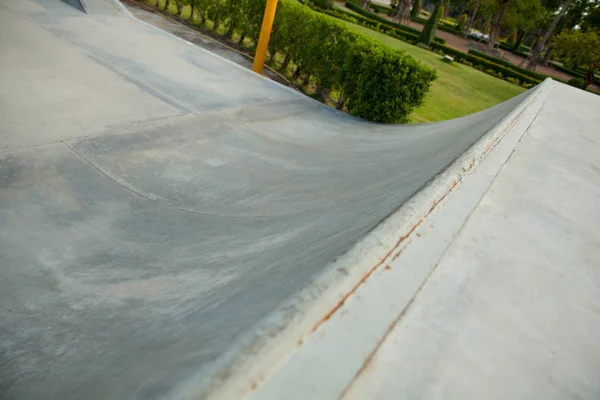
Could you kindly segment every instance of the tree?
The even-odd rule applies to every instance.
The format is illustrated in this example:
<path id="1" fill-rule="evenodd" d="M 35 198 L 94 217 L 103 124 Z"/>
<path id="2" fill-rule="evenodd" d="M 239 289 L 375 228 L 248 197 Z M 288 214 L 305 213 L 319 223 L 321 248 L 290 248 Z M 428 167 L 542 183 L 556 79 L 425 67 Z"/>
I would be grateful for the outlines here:
<path id="1" fill-rule="evenodd" d="M 512 2 L 508 8 L 504 17 L 503 28 L 508 30 L 514 32 L 514 39 L 509 42 L 514 50 L 518 50 L 526 35 L 530 32 L 540 27 L 545 25 L 545 16 L 549 13 L 542 5 L 539 0 L 524 0 L 522 1 Z"/>
<path id="2" fill-rule="evenodd" d="M 465 29 L 464 28 L 465 33 L 469 33 L 469 32 L 472 28 L 475 21 L 476 20 L 480 5 L 481 5 L 481 0 L 473 0 L 475 1 L 472 5 L 474 9 L 473 10 L 470 14 Z"/>
<path id="3" fill-rule="evenodd" d="M 464 33 L 467 23 L 467 16 L 466 14 L 462 14 L 458 20 L 458 22 L 456 26 L 456 29 L 457 33 L 462 34 Z"/>
<path id="4" fill-rule="evenodd" d="M 492 49 L 500 33 L 501 28 L 504 16 L 506 12 L 508 6 L 509 0 L 498 0 L 498 7 L 492 18 L 488 44 L 488 48 Z"/>
<path id="5" fill-rule="evenodd" d="M 593 82 L 595 73 L 600 67 L 600 38 L 596 32 L 592 30 L 585 32 L 579 30 L 569 31 L 565 30 L 555 38 L 552 45 L 555 52 L 567 65 L 583 67 L 586 71 L 586 75 L 583 87 L 584 89 Z"/>
<path id="6" fill-rule="evenodd" d="M 587 11 L 587 14 L 583 18 L 582 24 L 582 29 L 586 30 L 591 29 L 600 29 L 600 2 L 596 2 L 591 4 Z"/>
<path id="7" fill-rule="evenodd" d="M 429 46 L 435 36 L 437 25 L 443 11 L 442 0 L 435 0 L 435 7 L 430 17 L 427 21 L 418 39 L 418 43 L 422 43 Z"/>
<path id="8" fill-rule="evenodd" d="M 572 2 L 572 0 L 565 0 L 559 12 L 555 17 L 549 28 L 540 40 L 538 40 L 535 47 L 527 59 L 527 70 L 534 70 L 538 63 L 543 50 L 548 40 L 552 34 L 556 26 L 568 9 Z"/>
<path id="9" fill-rule="evenodd" d="M 413 4 L 412 5 L 411 13 L 410 14 L 411 18 L 415 18 L 419 17 L 421 6 L 422 1 L 420 0 L 414 0 Z"/>

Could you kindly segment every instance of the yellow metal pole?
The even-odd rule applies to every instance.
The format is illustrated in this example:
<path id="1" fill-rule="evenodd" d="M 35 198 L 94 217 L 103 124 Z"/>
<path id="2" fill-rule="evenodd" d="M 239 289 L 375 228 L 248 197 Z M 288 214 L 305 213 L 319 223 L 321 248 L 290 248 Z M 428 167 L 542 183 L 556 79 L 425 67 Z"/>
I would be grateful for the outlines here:
<path id="1" fill-rule="evenodd" d="M 260 34 L 256 52 L 253 64 L 253 71 L 259 74 L 262 74 L 269 40 L 277 6 L 278 0 L 267 0 L 267 2 L 264 15 Z"/>

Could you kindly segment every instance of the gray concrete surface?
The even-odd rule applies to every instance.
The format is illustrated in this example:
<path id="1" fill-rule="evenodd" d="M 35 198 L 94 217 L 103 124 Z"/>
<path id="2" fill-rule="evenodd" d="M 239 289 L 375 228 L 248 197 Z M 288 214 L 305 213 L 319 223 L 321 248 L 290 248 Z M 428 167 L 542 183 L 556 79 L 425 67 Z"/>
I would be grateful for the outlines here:
<path id="1" fill-rule="evenodd" d="M 229 391 L 219 398 L 247 398 L 255 400 L 353 399 L 596 399 L 600 397 L 599 366 L 600 300 L 600 211 L 600 143 L 598 97 L 561 84 L 545 82 L 543 95 L 511 126 L 502 139 L 471 172 L 463 175 L 432 211 L 418 214 L 419 222 L 398 232 L 404 239 L 383 257 L 378 267 L 344 299 L 338 310 L 301 339 L 303 344 L 289 347 L 278 363 L 255 374 L 253 391 Z M 460 170 L 467 160 L 450 168 Z"/>
<path id="2" fill-rule="evenodd" d="M 236 50 L 228 44 L 225 44 L 212 37 L 208 36 L 176 21 L 175 16 L 169 18 L 153 11 L 151 7 L 144 7 L 139 3 L 132 1 L 125 1 L 123 4 L 127 7 L 128 11 L 136 18 L 159 28 L 222 57 L 248 69 L 252 69 L 253 58 Z M 271 79 L 288 86 L 292 86 L 285 79 L 271 70 L 267 66 L 264 70 L 263 74 Z"/>
<path id="3" fill-rule="evenodd" d="M 597 112 L 599 100 L 597 96 L 558 84 L 537 118 L 490 189 L 440 262 L 438 267 L 405 316 L 395 327 L 375 354 L 372 361 L 348 391 L 344 399 L 376 398 L 381 399 L 596 399 L 600 398 L 600 244 L 600 117 Z"/>
<path id="4" fill-rule="evenodd" d="M 414 126 L 375 125 L 344 115 L 182 40 L 136 20 L 100 0 L 88 0 L 91 12 L 86 15 L 59 1 L 25 0 L 17 2 L 0 0 L 0 18 L 0 124 L 0 394 L 3 399 L 72 399 L 174 398 L 192 379 L 198 386 L 215 373 L 220 360 L 233 345 L 259 327 L 262 320 L 309 283 L 529 96 L 530 92 L 489 110 L 445 123 Z"/>

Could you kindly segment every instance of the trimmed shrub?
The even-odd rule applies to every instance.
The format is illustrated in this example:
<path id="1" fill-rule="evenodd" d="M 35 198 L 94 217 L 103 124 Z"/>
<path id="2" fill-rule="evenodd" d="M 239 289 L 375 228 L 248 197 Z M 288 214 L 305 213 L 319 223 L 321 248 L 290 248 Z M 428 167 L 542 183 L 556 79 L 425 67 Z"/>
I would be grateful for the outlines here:
<path id="1" fill-rule="evenodd" d="M 531 71 L 520 67 L 513 64 L 508 61 L 499 58 L 483 53 L 470 49 L 468 53 L 480 58 L 482 58 L 492 62 L 496 64 L 504 66 L 521 74 L 532 77 L 532 78 L 537 79 L 541 81 L 548 77 L 548 76 Z"/>
<path id="2" fill-rule="evenodd" d="M 405 42 L 414 44 L 419 36 L 414 34 L 391 27 L 385 26 L 380 23 L 358 15 L 351 14 L 341 9 L 334 8 L 330 10 L 321 10 L 322 13 L 329 15 L 333 17 L 364 26 Z"/>
<path id="3" fill-rule="evenodd" d="M 282 60 L 281 66 L 282 70 L 292 64 L 296 66 L 293 79 L 301 79 L 305 85 L 309 83 L 311 92 L 324 102 L 334 101 L 337 108 L 346 111 L 352 115 L 378 122 L 387 123 L 408 122 L 408 117 L 415 107 L 421 105 L 428 90 L 437 76 L 435 70 L 422 64 L 401 50 L 392 49 L 378 41 L 356 32 L 327 14 L 349 18 L 348 14 L 334 8 L 315 13 L 309 6 L 322 8 L 320 1 L 326 2 L 330 0 L 310 0 L 310 5 L 303 5 L 294 0 L 279 0 L 268 48 L 270 63 Z M 266 0 L 204 0 L 195 7 L 199 21 L 197 25 L 205 25 L 211 21 L 216 34 L 218 26 L 225 27 L 226 35 L 230 37 L 239 36 L 238 43 L 244 43 L 246 39 L 255 45 L 258 41 Z M 352 16 L 352 22 L 370 24 L 392 36 L 405 40 L 401 35 L 411 34 L 362 17 Z"/>
<path id="4" fill-rule="evenodd" d="M 435 43 L 431 43 L 430 47 L 435 50 L 440 49 L 446 54 L 451 55 L 455 61 L 465 64 L 489 74 L 500 77 L 505 80 L 509 78 L 513 79 L 512 83 L 516 83 L 523 87 L 528 88 L 540 83 L 542 79 L 537 79 L 520 73 L 516 71 L 482 58 L 456 50 L 456 49 Z"/>
<path id="5" fill-rule="evenodd" d="M 338 108 L 344 108 L 352 115 L 378 122 L 393 123 L 408 121 L 408 116 L 414 108 L 421 104 L 432 82 L 436 77 L 435 70 L 423 65 L 402 51 L 393 49 L 354 31 L 330 17 L 313 11 L 293 1 L 283 0 L 278 8 L 273 30 L 277 38 L 270 50 L 271 54 L 280 53 L 284 58 L 289 55 L 305 76 L 310 74 L 311 80 L 315 85 L 317 94 L 324 99 L 328 93 L 334 92 L 339 93 Z"/>
<path id="6" fill-rule="evenodd" d="M 419 43 L 423 43 L 429 46 L 435 36 L 435 34 L 439 20 L 444 11 L 444 7 L 441 3 L 437 3 L 435 8 L 431 16 L 425 25 L 419 36 L 418 41 Z"/>
<path id="7" fill-rule="evenodd" d="M 574 77 L 576 77 L 581 78 L 585 80 L 586 76 L 586 74 L 585 70 L 575 70 L 567 68 L 556 63 L 551 63 L 552 66 L 556 69 L 560 71 L 568 74 Z M 592 83 L 600 83 L 600 79 L 597 78 L 596 77 Z"/>
<path id="8" fill-rule="evenodd" d="M 524 50 L 527 49 L 523 46 L 520 47 L 519 50 L 514 50 L 511 45 L 505 44 L 507 43 L 500 42 L 499 47 L 500 48 L 504 50 L 509 51 L 526 59 L 529 55 L 530 54 Z"/>
<path id="9" fill-rule="evenodd" d="M 517 39 L 518 33 L 516 30 L 512 30 L 510 34 L 508 35 L 506 39 L 506 43 L 509 45 L 514 45 Z"/>
<path id="10" fill-rule="evenodd" d="M 372 10 L 379 14 L 392 15 L 394 14 L 395 10 L 391 8 L 384 6 L 379 5 L 379 4 L 372 3 L 368 5 Z M 355 3 L 350 2 L 353 4 Z"/>
<path id="11" fill-rule="evenodd" d="M 323 9 L 330 9 L 333 7 L 334 1 L 335 0 L 309 0 L 317 7 Z"/>
<path id="12" fill-rule="evenodd" d="M 578 78 L 573 78 L 568 81 L 567 84 L 574 87 L 581 89 L 584 89 L 584 79 L 577 77 Z"/>
<path id="13" fill-rule="evenodd" d="M 422 0 L 414 0 L 413 4 L 412 5 L 411 13 L 410 14 L 412 20 L 412 18 L 416 18 L 419 16 L 422 4 Z"/>
<path id="14" fill-rule="evenodd" d="M 353 91 L 347 102 L 348 113 L 377 122 L 408 122 L 408 116 L 414 109 L 422 104 L 425 95 L 429 89 L 432 81 L 436 78 L 435 70 L 423 67 L 420 63 L 403 53 L 385 46 L 366 45 L 369 41 L 364 37 L 354 51 L 347 55 L 347 61 L 344 67 L 357 72 L 349 77 L 348 85 Z M 344 94 L 348 90 L 344 87 Z"/>
<path id="15" fill-rule="evenodd" d="M 467 14 L 462 14 L 459 19 L 457 24 L 455 28 L 455 31 L 460 34 L 464 31 L 468 20 Z"/>

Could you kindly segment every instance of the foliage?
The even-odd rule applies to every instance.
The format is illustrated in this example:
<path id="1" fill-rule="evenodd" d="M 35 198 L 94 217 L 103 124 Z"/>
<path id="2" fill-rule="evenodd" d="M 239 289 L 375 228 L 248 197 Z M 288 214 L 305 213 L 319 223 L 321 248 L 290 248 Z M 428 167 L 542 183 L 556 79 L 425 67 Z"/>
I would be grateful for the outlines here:
<path id="1" fill-rule="evenodd" d="M 333 7 L 334 1 L 335 0 L 311 0 L 312 3 L 317 7 L 323 9 L 330 9 Z"/>
<path id="2" fill-rule="evenodd" d="M 419 37 L 418 42 L 425 44 L 429 46 L 435 36 L 435 32 L 440 18 L 443 11 L 442 0 L 436 0 L 435 7 L 430 17 L 424 27 Z"/>
<path id="3" fill-rule="evenodd" d="M 585 79 L 578 77 L 570 79 L 567 83 L 568 85 L 581 89 L 585 89 L 584 84 L 584 80 Z"/>
<path id="4" fill-rule="evenodd" d="M 512 45 L 510 45 L 501 42 L 499 45 L 499 48 L 504 50 L 509 51 L 526 59 L 529 54 L 526 50 L 528 49 L 524 46 L 519 46 L 519 50 L 515 50 Z"/>
<path id="5" fill-rule="evenodd" d="M 595 31 L 590 31 L 584 32 L 576 30 L 574 31 L 564 31 L 556 37 L 553 43 L 553 47 L 557 56 L 561 58 L 567 65 L 574 66 L 572 65 L 583 67 L 586 71 L 586 76 L 584 82 L 584 88 L 594 81 L 594 72 L 600 68 L 600 38 Z"/>
<path id="6" fill-rule="evenodd" d="M 435 70 L 423 66 L 412 58 L 399 51 L 383 45 L 375 46 L 360 45 L 357 47 L 363 47 L 361 51 L 355 51 L 347 56 L 347 69 L 356 71 L 350 79 L 354 80 L 356 87 L 353 95 L 348 100 L 348 112 L 353 115 L 380 122 L 408 122 L 408 116 L 415 108 L 421 105 L 432 81 L 437 77 Z M 375 43 L 370 41 L 364 38 L 365 43 Z"/>
<path id="7" fill-rule="evenodd" d="M 555 63 L 551 63 L 554 68 L 560 71 L 570 75 L 574 77 L 579 77 L 583 79 L 586 77 L 586 72 L 585 70 L 577 69 L 578 70 L 571 69 L 559 64 Z M 600 83 L 600 79 L 596 78 L 594 82 L 596 83 Z"/>
<path id="8" fill-rule="evenodd" d="M 549 13 L 547 9 L 543 8 L 539 0 L 520 0 L 522 1 L 511 2 L 503 19 L 503 23 L 502 25 L 505 29 L 514 30 L 530 31 L 545 24 L 548 25 L 550 21 L 547 21 Z"/>
<path id="9" fill-rule="evenodd" d="M 321 10 L 322 13 L 347 21 L 368 27 L 369 28 L 390 36 L 396 39 L 411 43 L 416 43 L 419 32 L 410 28 L 406 27 L 402 25 L 393 23 L 388 20 L 389 24 L 383 24 L 372 19 L 364 17 L 361 15 L 351 14 L 342 9 L 334 8 L 329 10 Z M 435 38 L 434 40 L 439 43 L 444 44 L 446 40 L 439 38 Z M 396 26 L 399 26 L 406 29 L 397 28 Z"/>
<path id="10" fill-rule="evenodd" d="M 374 121 L 387 123 L 406 122 L 413 109 L 421 104 L 436 75 L 434 70 L 423 65 L 402 51 L 391 49 L 350 29 L 339 21 L 292 0 L 279 0 L 268 48 L 270 61 L 284 60 L 281 65 L 282 70 L 291 64 L 296 65 L 295 78 L 300 78 L 322 102 L 334 101 L 337 108 L 342 109 L 353 115 Z M 178 0 L 176 12 L 182 13 L 183 6 L 192 6 L 190 13 L 198 16 L 190 21 L 205 26 L 212 26 L 215 33 L 238 37 L 240 44 L 247 40 L 252 46 L 258 41 L 266 0 Z M 391 27 L 385 27 L 391 33 L 399 31 Z M 335 9 L 329 9 L 324 13 L 336 13 Z M 327 5 L 308 3 L 314 7 Z M 220 25 L 227 29 L 219 29 Z M 369 22 L 379 25 L 376 21 Z"/>
<path id="11" fill-rule="evenodd" d="M 435 41 L 430 44 L 431 50 L 444 54 L 451 55 L 457 62 L 474 68 L 491 75 L 526 88 L 528 88 L 541 82 L 547 76 L 523 69 L 513 65 L 503 60 L 492 57 L 492 59 L 486 59 L 487 55 L 475 56 L 443 45 Z M 394 31 L 378 24 L 374 21 L 365 18 L 361 16 L 350 14 L 339 9 L 325 11 L 325 13 L 350 22 L 359 24 L 382 33 L 393 38 L 414 44 L 417 38 L 402 31 L 402 36 L 398 36 L 398 31 Z"/>
<path id="12" fill-rule="evenodd" d="M 516 43 L 518 34 L 516 30 L 512 30 L 510 34 L 506 37 L 506 43 L 510 45 L 514 45 Z"/>
<path id="13" fill-rule="evenodd" d="M 402 50 L 429 66 L 436 69 L 438 75 L 426 97 L 424 104 L 415 110 L 410 117 L 413 122 L 426 122 L 444 120 L 464 116 L 490 107 L 506 100 L 522 92 L 523 88 L 508 82 L 508 79 L 501 80 L 470 67 L 465 63 L 445 63 L 440 55 L 427 49 L 405 43 L 364 27 L 346 23 L 349 28 L 378 40 L 390 47 Z"/>
<path id="14" fill-rule="evenodd" d="M 513 64 L 508 61 L 483 53 L 471 49 L 467 53 L 473 55 L 476 57 L 484 59 L 492 62 L 496 64 L 501 65 L 507 68 L 540 81 L 548 77 L 542 74 L 537 73 L 517 66 Z"/>
<path id="15" fill-rule="evenodd" d="M 369 6 L 374 12 L 391 16 L 395 13 L 395 10 L 392 8 L 380 5 L 381 4 L 371 3 Z M 353 4 L 355 3 L 349 2 Z"/>
<path id="16" fill-rule="evenodd" d="M 537 79 L 523 74 L 507 67 L 474 55 L 465 53 L 450 47 L 449 47 L 431 42 L 430 47 L 435 50 L 441 50 L 445 53 L 453 57 L 455 61 L 471 66 L 484 72 L 503 79 L 512 78 L 512 82 L 527 88 L 531 87 L 541 82 L 541 79 Z"/>
<path id="17" fill-rule="evenodd" d="M 418 37 L 422 33 L 418 30 L 401 24 L 395 23 L 379 16 L 361 8 L 351 3 L 345 3 L 345 7 L 355 12 L 372 20 L 376 21 L 380 23 L 411 34 Z M 445 43 L 444 39 L 438 38 L 433 40 L 435 40 L 441 43 Z"/>
<path id="18" fill-rule="evenodd" d="M 456 26 L 456 32 L 461 33 L 465 30 L 468 18 L 466 14 L 462 14 L 460 17 Z"/>
<path id="19" fill-rule="evenodd" d="M 422 0 L 414 0 L 413 5 L 412 3 L 411 15 L 410 13 L 411 18 L 414 18 L 419 17 L 420 10 L 422 5 Z"/>

